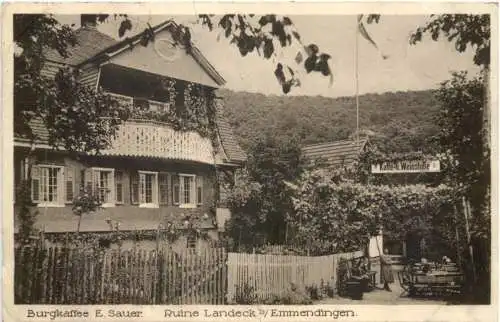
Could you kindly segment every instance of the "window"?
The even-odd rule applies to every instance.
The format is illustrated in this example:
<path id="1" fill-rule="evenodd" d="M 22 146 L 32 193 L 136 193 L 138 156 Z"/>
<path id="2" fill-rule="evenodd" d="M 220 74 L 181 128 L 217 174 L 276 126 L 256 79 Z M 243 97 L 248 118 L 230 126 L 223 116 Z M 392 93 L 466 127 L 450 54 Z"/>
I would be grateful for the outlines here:
<path id="1" fill-rule="evenodd" d="M 168 204 L 169 180 L 169 174 L 165 173 L 160 173 L 159 176 L 159 203 L 162 205 L 166 205 Z"/>
<path id="2" fill-rule="evenodd" d="M 64 185 L 63 168 L 62 166 L 44 165 L 38 165 L 32 167 L 31 196 L 33 202 L 38 204 L 38 206 L 64 206 Z"/>
<path id="3" fill-rule="evenodd" d="M 179 205 L 182 207 L 188 208 L 192 207 L 196 207 L 196 194 L 195 175 L 185 174 L 180 174 L 179 177 L 180 186 L 179 190 L 180 200 Z"/>
<path id="4" fill-rule="evenodd" d="M 197 244 L 197 236 L 194 234 L 190 234 L 186 236 L 187 242 L 187 248 L 196 248 Z"/>
<path id="5" fill-rule="evenodd" d="M 203 196 L 203 185 L 201 176 L 199 178 L 192 174 L 181 174 L 177 175 L 171 175 L 172 197 L 172 203 L 181 207 L 186 208 L 195 208 L 197 204 L 202 204 Z"/>
<path id="6" fill-rule="evenodd" d="M 123 173 L 120 171 L 115 171 L 115 200 L 117 204 L 123 204 Z"/>
<path id="7" fill-rule="evenodd" d="M 168 112 L 169 110 L 169 104 L 167 103 L 150 100 L 148 100 L 149 105 L 149 109 L 152 111 L 159 112 Z"/>
<path id="8" fill-rule="evenodd" d="M 133 104 L 133 98 L 129 96 L 122 95 L 114 93 L 107 92 L 106 94 L 110 95 L 110 96 L 116 100 L 121 104 L 125 105 L 126 106 L 132 106 Z"/>
<path id="9" fill-rule="evenodd" d="M 149 104 L 147 100 L 147 99 L 135 97 L 133 99 L 133 106 L 135 110 L 146 111 L 149 109 Z"/>
<path id="10" fill-rule="evenodd" d="M 156 172 L 143 171 L 139 171 L 139 207 L 158 207 L 158 173 Z"/>
<path id="11" fill-rule="evenodd" d="M 114 169 L 104 168 L 91 168 L 84 171 L 84 177 L 85 184 L 88 188 L 90 186 L 93 193 L 97 195 L 102 204 L 102 207 L 111 207 L 115 205 L 115 198 Z"/>

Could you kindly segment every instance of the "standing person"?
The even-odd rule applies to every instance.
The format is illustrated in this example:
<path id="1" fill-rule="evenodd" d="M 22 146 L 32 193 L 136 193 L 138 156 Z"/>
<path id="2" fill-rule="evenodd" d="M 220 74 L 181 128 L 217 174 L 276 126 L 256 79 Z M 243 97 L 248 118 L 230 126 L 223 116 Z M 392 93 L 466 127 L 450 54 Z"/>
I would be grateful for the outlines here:
<path id="1" fill-rule="evenodd" d="M 390 259 L 388 255 L 388 250 L 384 248 L 384 252 L 380 257 L 380 263 L 381 267 L 380 282 L 384 285 L 384 289 L 387 291 L 391 292 L 391 290 L 389 286 L 389 284 L 394 282 L 394 278 L 392 268 L 392 264 Z"/>

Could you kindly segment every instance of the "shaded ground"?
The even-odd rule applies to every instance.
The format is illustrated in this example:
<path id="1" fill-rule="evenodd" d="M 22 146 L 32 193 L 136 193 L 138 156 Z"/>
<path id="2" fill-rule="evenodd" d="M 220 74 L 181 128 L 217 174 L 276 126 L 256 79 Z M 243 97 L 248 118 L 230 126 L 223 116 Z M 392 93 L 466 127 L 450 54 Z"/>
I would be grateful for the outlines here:
<path id="1" fill-rule="evenodd" d="M 389 292 L 382 289 L 382 285 L 379 284 L 380 289 L 376 289 L 370 292 L 363 293 L 363 300 L 353 300 L 349 298 L 336 297 L 324 299 L 314 304 L 353 304 L 398 305 L 420 304 L 421 305 L 445 305 L 449 302 L 443 299 L 431 298 L 410 298 L 407 294 L 403 294 L 403 290 L 401 287 L 397 278 L 397 271 L 401 270 L 402 266 L 395 266 L 394 268 L 395 282 L 390 285 L 392 292 Z M 377 282 L 379 282 L 379 267 L 376 266 L 371 268 L 377 272 Z"/>

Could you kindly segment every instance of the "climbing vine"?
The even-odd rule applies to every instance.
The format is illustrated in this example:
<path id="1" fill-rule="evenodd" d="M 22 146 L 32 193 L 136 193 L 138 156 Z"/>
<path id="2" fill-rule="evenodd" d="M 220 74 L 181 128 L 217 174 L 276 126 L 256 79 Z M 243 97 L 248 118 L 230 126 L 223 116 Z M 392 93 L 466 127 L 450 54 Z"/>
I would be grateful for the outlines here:
<path id="1" fill-rule="evenodd" d="M 183 82 L 172 79 L 162 79 L 161 86 L 165 93 L 162 101 L 169 107 L 165 110 L 156 110 L 150 109 L 148 105 L 135 104 L 131 110 L 131 118 L 152 120 L 166 123 L 172 126 L 175 131 L 194 131 L 198 133 L 203 137 L 207 137 L 215 141 L 216 100 L 214 90 L 205 88 L 203 85 L 189 82 Z"/>
<path id="2" fill-rule="evenodd" d="M 423 185 L 400 186 L 374 185 L 359 184 L 354 182 L 331 177 L 325 172 L 306 172 L 295 189 L 294 201 L 295 213 L 290 214 L 288 222 L 296 228 L 295 241 L 306 244 L 313 252 L 345 252 L 358 250 L 365 247 L 370 237 L 378 234 L 380 227 L 389 237 L 400 240 L 404 239 L 408 233 L 417 233 L 423 236 L 435 238 L 437 232 L 438 239 L 447 240 L 449 245 L 454 243 L 455 232 L 453 222 L 450 218 L 453 214 L 453 205 L 456 198 L 454 191 L 446 186 L 430 187 Z"/>

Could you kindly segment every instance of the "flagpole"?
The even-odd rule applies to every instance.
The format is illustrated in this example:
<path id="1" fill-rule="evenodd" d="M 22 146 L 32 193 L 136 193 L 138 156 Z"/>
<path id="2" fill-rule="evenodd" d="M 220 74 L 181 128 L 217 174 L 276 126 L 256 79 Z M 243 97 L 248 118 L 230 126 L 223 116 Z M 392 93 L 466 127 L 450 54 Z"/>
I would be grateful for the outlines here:
<path id="1" fill-rule="evenodd" d="M 356 18 L 355 38 L 355 88 L 356 110 L 356 142 L 358 145 L 359 141 L 359 71 L 358 60 L 359 53 L 358 55 L 359 49 L 359 22 L 357 17 Z"/>

